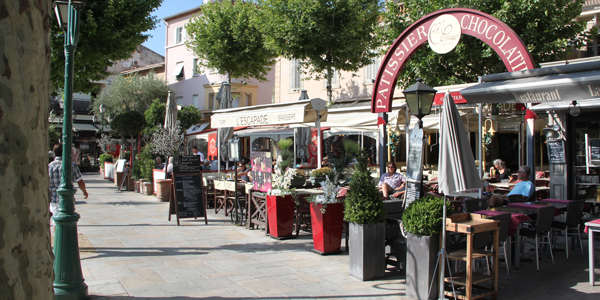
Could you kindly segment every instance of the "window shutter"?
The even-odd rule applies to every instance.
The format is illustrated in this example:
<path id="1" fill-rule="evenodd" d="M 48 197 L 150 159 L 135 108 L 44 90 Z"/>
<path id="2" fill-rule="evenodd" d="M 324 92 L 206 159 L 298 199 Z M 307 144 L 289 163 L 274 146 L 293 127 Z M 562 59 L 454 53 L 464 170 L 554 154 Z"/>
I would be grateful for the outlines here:
<path id="1" fill-rule="evenodd" d="M 295 90 L 297 89 L 296 82 L 296 69 L 297 69 L 296 65 L 296 61 L 297 60 L 293 59 L 291 60 L 290 61 L 290 90 Z"/>

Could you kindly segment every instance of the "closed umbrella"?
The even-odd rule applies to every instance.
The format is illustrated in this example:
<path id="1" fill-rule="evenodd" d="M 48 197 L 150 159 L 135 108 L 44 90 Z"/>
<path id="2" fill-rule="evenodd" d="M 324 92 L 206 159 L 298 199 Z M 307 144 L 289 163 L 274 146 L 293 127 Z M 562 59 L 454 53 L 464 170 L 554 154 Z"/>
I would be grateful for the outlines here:
<path id="1" fill-rule="evenodd" d="M 301 90 L 301 94 L 299 98 L 299 100 L 306 100 L 310 99 L 307 93 L 307 90 Z"/>
<path id="2" fill-rule="evenodd" d="M 311 132 L 310 128 L 297 128 L 296 134 L 297 134 L 294 145 L 296 150 L 295 151 L 295 155 L 294 162 L 296 162 L 296 158 L 303 160 L 309 161 L 308 145 L 310 138 L 310 132 Z M 298 100 L 306 100 L 310 99 L 307 93 L 307 90 L 301 90 L 300 96 Z"/>
<path id="3" fill-rule="evenodd" d="M 482 182 L 479 176 L 464 124 L 453 100 L 448 90 L 444 96 L 443 107 L 440 124 L 440 143 L 438 176 L 439 188 L 445 195 L 457 191 L 482 187 Z M 444 275 L 445 259 L 446 252 L 445 248 L 446 236 L 445 222 L 446 216 L 446 196 L 444 196 L 444 204 L 442 230 L 442 249 L 440 252 L 440 287 L 440 296 L 444 296 Z"/>
<path id="4" fill-rule="evenodd" d="M 224 82 L 219 90 L 218 94 L 215 97 L 219 104 L 219 108 L 222 109 L 231 108 L 232 104 L 231 88 L 229 83 L 225 82 Z"/>
<path id="5" fill-rule="evenodd" d="M 173 99 L 171 90 L 168 91 L 168 96 L 166 108 L 165 122 L 164 127 L 168 129 L 171 129 L 175 127 L 177 122 L 177 104 L 175 100 Z"/>

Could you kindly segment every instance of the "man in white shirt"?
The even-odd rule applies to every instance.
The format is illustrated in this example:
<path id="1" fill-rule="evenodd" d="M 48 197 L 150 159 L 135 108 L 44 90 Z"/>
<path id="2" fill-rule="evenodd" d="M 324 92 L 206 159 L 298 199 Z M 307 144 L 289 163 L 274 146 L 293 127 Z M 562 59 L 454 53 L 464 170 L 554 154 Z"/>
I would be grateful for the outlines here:
<path id="1" fill-rule="evenodd" d="M 200 161 L 203 162 L 204 160 L 204 155 L 200 152 L 199 151 L 197 147 L 198 146 L 193 146 L 192 149 L 193 155 L 197 155 L 200 156 Z"/>

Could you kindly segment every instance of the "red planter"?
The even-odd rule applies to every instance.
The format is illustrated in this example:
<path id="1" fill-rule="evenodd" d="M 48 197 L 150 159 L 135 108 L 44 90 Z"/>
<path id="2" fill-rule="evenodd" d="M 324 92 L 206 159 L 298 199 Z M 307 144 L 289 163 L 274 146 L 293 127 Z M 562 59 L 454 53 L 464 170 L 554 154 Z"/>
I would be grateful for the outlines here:
<path id="1" fill-rule="evenodd" d="M 281 196 L 275 196 L 267 195 L 267 212 L 269 231 L 270 236 L 279 239 L 291 238 L 292 236 L 294 220 L 294 212 L 295 204 L 291 195 Z"/>
<path id="2" fill-rule="evenodd" d="M 343 228 L 344 207 L 343 203 L 336 203 L 327 205 L 325 214 L 321 213 L 322 204 L 311 203 L 310 208 L 311 214 L 312 232 L 315 252 L 317 252 L 324 255 L 340 253 Z"/>

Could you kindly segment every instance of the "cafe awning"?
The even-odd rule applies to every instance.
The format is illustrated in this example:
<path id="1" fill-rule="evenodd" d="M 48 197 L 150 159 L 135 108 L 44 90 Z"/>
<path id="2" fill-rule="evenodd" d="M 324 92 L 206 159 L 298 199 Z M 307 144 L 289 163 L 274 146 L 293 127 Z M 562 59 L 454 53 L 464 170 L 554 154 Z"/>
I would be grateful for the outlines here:
<path id="1" fill-rule="evenodd" d="M 74 132 L 86 131 L 90 131 L 99 132 L 100 130 L 99 128 L 92 124 L 84 123 L 74 123 L 72 124 Z"/>
<path id="2" fill-rule="evenodd" d="M 240 131 L 236 131 L 234 134 L 241 137 L 252 136 L 268 137 L 273 136 L 289 136 L 294 134 L 294 128 L 285 128 L 263 127 L 258 128 L 248 128 Z"/>
<path id="3" fill-rule="evenodd" d="M 558 102 L 544 103 L 538 105 L 532 106 L 531 110 L 536 111 L 550 111 L 569 110 L 569 106 L 571 105 L 572 101 L 556 101 Z M 589 110 L 600 109 L 600 97 L 593 99 L 577 100 L 577 104 L 583 109 Z"/>
<path id="4" fill-rule="evenodd" d="M 220 109 L 215 111 L 211 118 L 211 128 L 225 127 L 246 126 L 275 125 L 279 125 L 301 123 L 310 122 L 314 123 L 317 119 L 317 113 L 312 107 L 310 100 L 302 101 L 246 107 L 227 109 Z M 321 121 L 327 121 L 327 111 L 321 111 Z"/>
<path id="5" fill-rule="evenodd" d="M 576 101 L 600 97 L 600 62 L 592 62 L 584 64 L 576 64 L 530 70 L 496 74 L 481 76 L 481 83 L 462 89 L 461 93 L 469 103 L 543 103 L 561 101 Z"/>

